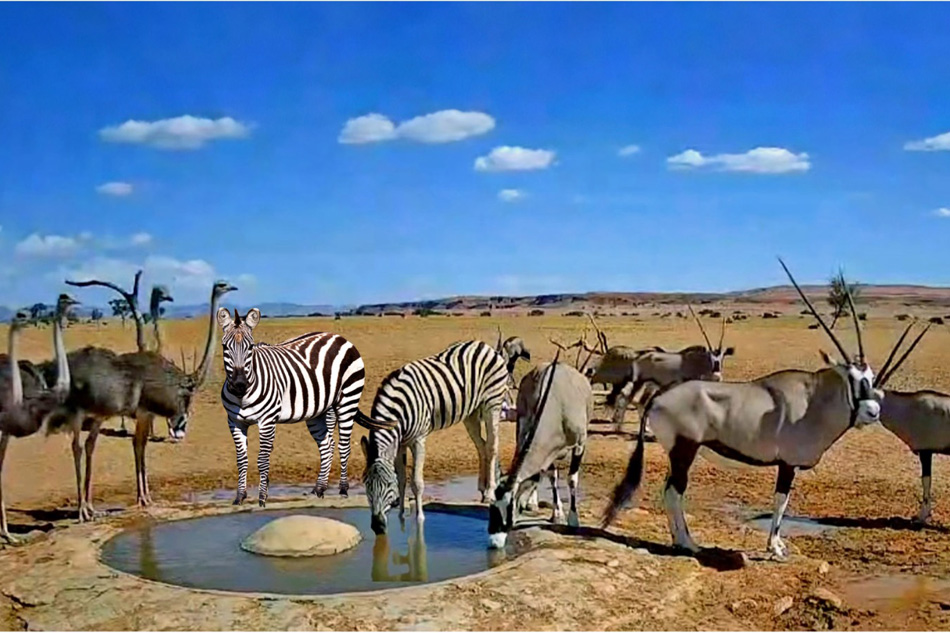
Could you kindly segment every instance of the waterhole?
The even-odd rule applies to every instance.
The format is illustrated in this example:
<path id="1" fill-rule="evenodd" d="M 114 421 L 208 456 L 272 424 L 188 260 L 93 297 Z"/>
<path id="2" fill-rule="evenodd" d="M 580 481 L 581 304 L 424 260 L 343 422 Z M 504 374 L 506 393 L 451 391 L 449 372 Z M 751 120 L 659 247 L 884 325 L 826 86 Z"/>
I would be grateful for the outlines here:
<path id="1" fill-rule="evenodd" d="M 787 515 L 783 517 L 781 525 L 781 533 L 786 536 L 800 536 L 804 535 L 817 536 L 839 529 L 838 528 L 807 517 L 793 516 Z M 748 520 L 749 524 L 756 528 L 766 532 L 770 530 L 772 518 L 772 514 L 760 514 Z"/>
<path id="2" fill-rule="evenodd" d="M 487 527 L 484 518 L 452 512 L 426 510 L 424 524 L 417 525 L 410 510 L 402 527 L 395 512 L 390 513 L 388 535 L 377 537 L 370 528 L 370 514 L 367 508 L 325 509 L 307 509 L 240 512 L 160 523 L 151 523 L 128 529 L 109 540 L 103 547 L 101 556 L 104 563 L 117 569 L 149 579 L 187 587 L 240 592 L 316 595 L 383 589 L 444 580 L 480 572 L 504 561 L 497 552 L 487 550 Z M 292 559 L 261 556 L 240 549 L 242 540 L 272 520 L 292 514 L 307 514 L 339 520 L 357 527 L 364 537 L 357 547 L 335 555 Z"/>

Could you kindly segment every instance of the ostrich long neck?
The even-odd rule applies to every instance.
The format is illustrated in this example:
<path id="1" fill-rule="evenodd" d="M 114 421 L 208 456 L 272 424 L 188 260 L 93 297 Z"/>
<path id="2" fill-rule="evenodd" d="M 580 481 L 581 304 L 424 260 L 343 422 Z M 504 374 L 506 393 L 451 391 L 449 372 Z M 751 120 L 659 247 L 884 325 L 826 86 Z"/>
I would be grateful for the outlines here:
<path id="1" fill-rule="evenodd" d="M 150 311 L 154 332 L 156 351 L 160 356 L 163 349 L 163 342 L 161 333 L 161 329 L 159 325 L 160 313 L 160 304 L 158 295 L 153 295 L 150 307 Z"/>
<path id="2" fill-rule="evenodd" d="M 210 370 L 214 350 L 216 327 L 216 314 L 219 302 L 219 296 L 217 292 L 213 291 L 212 293 L 207 336 L 205 350 L 200 364 L 194 374 L 197 384 L 200 385 L 205 381 Z"/>
<path id="3" fill-rule="evenodd" d="M 65 314 L 57 314 L 54 324 L 53 332 L 54 352 L 56 365 L 57 369 L 56 380 L 53 391 L 60 394 L 67 392 L 70 386 L 70 379 L 69 366 L 64 344 L 63 329 L 63 323 L 66 319 Z"/>
<path id="4" fill-rule="evenodd" d="M 8 343 L 8 359 L 10 372 L 11 388 L 11 400 L 10 405 L 14 407 L 21 405 L 23 400 L 22 381 L 19 369 L 17 355 L 17 341 L 19 336 L 18 327 L 12 324 L 10 327 Z"/>

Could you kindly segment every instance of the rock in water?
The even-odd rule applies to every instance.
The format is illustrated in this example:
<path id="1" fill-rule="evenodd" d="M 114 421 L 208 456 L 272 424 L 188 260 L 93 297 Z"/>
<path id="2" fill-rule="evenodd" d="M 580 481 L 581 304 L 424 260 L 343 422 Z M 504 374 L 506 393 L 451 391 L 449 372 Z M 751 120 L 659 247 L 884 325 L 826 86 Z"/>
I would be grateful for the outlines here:
<path id="1" fill-rule="evenodd" d="M 262 555 L 288 557 L 323 556 L 335 554 L 356 546 L 361 541 L 361 535 L 357 527 L 332 519 L 306 515 L 292 515 L 273 520 L 246 538 L 241 545 L 243 550 Z"/>

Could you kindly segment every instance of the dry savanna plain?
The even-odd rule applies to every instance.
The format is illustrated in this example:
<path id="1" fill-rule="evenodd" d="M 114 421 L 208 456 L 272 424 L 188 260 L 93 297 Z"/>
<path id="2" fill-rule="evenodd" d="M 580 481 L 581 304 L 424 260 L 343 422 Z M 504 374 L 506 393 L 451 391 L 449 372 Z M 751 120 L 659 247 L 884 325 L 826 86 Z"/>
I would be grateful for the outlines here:
<path id="1" fill-rule="evenodd" d="M 433 622 L 440 628 L 519 629 L 946 629 L 950 618 L 950 460 L 935 458 L 933 527 L 919 529 L 912 523 L 921 496 L 918 461 L 903 444 L 879 425 L 847 432 L 815 468 L 796 477 L 788 515 L 815 519 L 824 529 L 785 534 L 793 555 L 784 563 L 762 559 L 767 535 L 747 519 L 770 510 L 776 469 L 732 466 L 699 458 L 693 467 L 685 505 L 693 536 L 701 545 L 749 554 L 734 566 L 683 556 L 673 551 L 659 494 L 667 464 L 660 445 L 648 443 L 645 482 L 636 507 L 622 512 L 603 548 L 580 536 L 560 538 L 542 546 L 556 550 L 558 565 L 543 575 L 512 575 L 508 585 L 488 575 L 478 581 L 431 589 L 443 619 L 426 620 L 411 610 L 409 597 L 398 616 L 375 603 L 337 601 L 332 609 L 317 603 L 305 607 L 308 620 L 281 621 L 244 605 L 244 628 L 414 629 Z M 368 412 L 381 378 L 404 363 L 439 351 L 454 341 L 475 338 L 494 343 L 497 330 L 524 338 L 535 363 L 550 360 L 556 351 L 550 340 L 576 341 L 587 320 L 550 313 L 535 317 L 519 315 L 263 319 L 256 332 L 258 341 L 276 342 L 310 331 L 334 331 L 356 344 L 368 367 L 361 408 Z M 55 535 L 83 528 L 56 511 L 75 507 L 75 483 L 68 437 L 40 435 L 12 442 L 3 469 L 4 495 L 14 530 L 25 531 L 53 516 L 56 527 L 39 539 L 0 551 L 0 625 L 11 628 L 39 627 L 30 615 L 79 588 L 50 582 L 45 591 L 17 589 L 17 573 L 71 553 Z M 192 492 L 235 488 L 237 476 L 234 449 L 218 394 L 224 377 L 220 351 L 217 347 L 211 378 L 199 394 L 184 442 L 152 442 L 147 449 L 151 491 L 159 507 L 183 503 Z M 727 380 L 746 380 L 783 368 L 818 368 L 820 348 L 834 350 L 827 337 L 794 310 L 774 319 L 751 318 L 728 325 L 725 342 L 737 349 L 723 369 Z M 606 410 L 597 408 L 580 478 L 582 526 L 596 526 L 612 489 L 622 476 L 634 444 L 637 414 L 629 411 L 622 432 L 614 432 Z M 98 507 L 126 506 L 115 521 L 144 512 L 134 507 L 135 481 L 131 439 L 112 433 L 101 437 L 95 453 L 95 502 Z M 597 320 L 612 344 L 677 348 L 703 340 L 693 320 L 676 318 L 603 316 Z M 950 330 L 937 324 L 891 382 L 890 388 L 950 390 Z M 314 482 L 320 457 L 303 424 L 280 427 L 271 461 L 271 484 Z M 427 443 L 425 477 L 427 484 L 478 471 L 476 452 L 462 425 L 432 435 Z M 215 620 L 194 612 L 189 620 L 146 618 L 150 603 L 144 592 L 135 607 L 94 621 L 107 629 L 152 628 L 216 628 Z M 111 322 L 103 325 L 79 324 L 66 330 L 67 348 L 95 345 L 129 352 L 134 346 L 134 331 Z M 865 323 L 865 342 L 874 367 L 879 366 L 904 325 L 889 314 L 872 315 Z M 168 357 L 204 346 L 206 318 L 164 322 Z M 23 336 L 24 356 L 37 361 L 51 356 L 50 329 L 29 328 Z M 501 465 L 509 465 L 514 447 L 514 424 L 501 424 Z M 357 443 L 364 430 L 356 428 L 350 467 L 354 480 L 363 472 L 363 458 Z M 257 430 L 251 430 L 249 485 L 256 485 Z M 79 612 L 59 623 L 68 629 L 92 626 Z M 836 328 L 847 347 L 854 341 L 850 320 Z M 328 497 L 335 495 L 338 466 L 335 458 Z M 718 337 L 718 320 L 705 320 L 711 337 Z M 514 373 L 518 382 L 530 365 L 521 360 Z M 155 431 L 164 435 L 164 422 L 158 420 Z"/>

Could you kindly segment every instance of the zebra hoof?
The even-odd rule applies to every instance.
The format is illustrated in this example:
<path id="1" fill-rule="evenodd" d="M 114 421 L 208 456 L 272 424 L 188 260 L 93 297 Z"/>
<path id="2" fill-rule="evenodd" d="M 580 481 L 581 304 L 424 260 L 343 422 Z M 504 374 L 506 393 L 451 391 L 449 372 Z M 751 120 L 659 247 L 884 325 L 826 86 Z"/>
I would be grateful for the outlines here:
<path id="1" fill-rule="evenodd" d="M 232 505 L 241 505 L 246 499 L 246 494 L 242 495 L 238 495 L 232 503 Z"/>
<path id="2" fill-rule="evenodd" d="M 258 503 L 259 505 L 259 507 L 264 508 L 266 507 L 266 499 L 259 499 Z"/>
<path id="3" fill-rule="evenodd" d="M 319 498 L 324 498 L 324 493 L 325 495 L 326 488 L 317 486 L 311 490 L 311 494 L 312 494 Z"/>
<path id="4" fill-rule="evenodd" d="M 348 498 L 348 489 L 346 488 L 341 488 L 339 492 L 340 496 L 344 498 Z"/>

